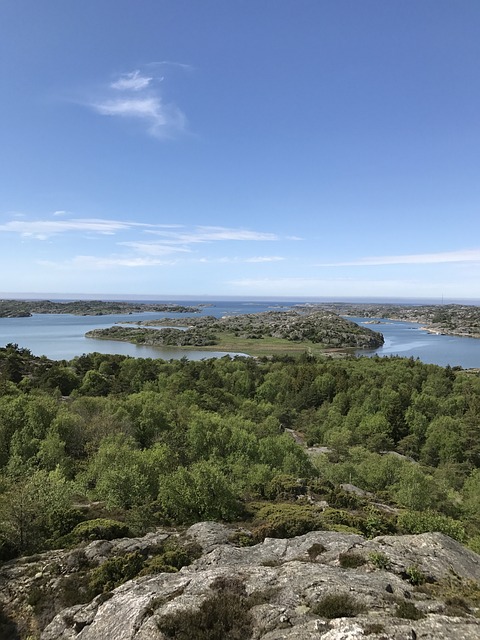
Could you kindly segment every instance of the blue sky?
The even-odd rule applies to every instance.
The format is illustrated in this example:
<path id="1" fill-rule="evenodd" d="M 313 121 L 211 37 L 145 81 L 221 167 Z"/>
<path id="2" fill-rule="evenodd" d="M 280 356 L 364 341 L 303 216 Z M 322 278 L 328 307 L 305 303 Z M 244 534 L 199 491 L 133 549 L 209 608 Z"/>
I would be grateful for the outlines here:
<path id="1" fill-rule="evenodd" d="M 480 298 L 480 1 L 474 0 L 149 0 L 2 0 L 0 7 L 0 291 L 147 295 L 318 296 Z"/>

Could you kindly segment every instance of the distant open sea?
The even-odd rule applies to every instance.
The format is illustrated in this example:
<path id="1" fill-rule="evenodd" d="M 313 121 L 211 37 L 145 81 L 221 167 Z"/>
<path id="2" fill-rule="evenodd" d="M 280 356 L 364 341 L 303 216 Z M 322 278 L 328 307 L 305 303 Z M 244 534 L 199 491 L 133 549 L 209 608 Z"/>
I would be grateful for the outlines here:
<path id="1" fill-rule="evenodd" d="M 123 314 L 99 316 L 78 316 L 66 314 L 36 314 L 28 318 L 0 318 L 0 347 L 12 342 L 29 349 L 36 355 L 44 355 L 55 360 L 68 359 L 90 352 L 111 353 L 140 357 L 171 359 L 186 357 L 193 360 L 225 356 L 225 352 L 186 351 L 181 349 L 140 346 L 122 342 L 88 339 L 84 336 L 89 330 L 105 328 L 121 322 L 169 317 L 184 317 L 187 325 L 188 314 L 146 312 L 139 314 Z M 422 305 L 427 304 L 442 304 L 438 299 L 398 298 L 309 297 L 305 298 L 262 298 L 171 296 L 152 296 L 52 294 L 24 294 L 0 293 L 0 299 L 48 299 L 57 301 L 86 300 L 96 299 L 135 302 L 173 302 L 186 305 L 202 305 L 200 315 L 224 316 L 287 309 L 300 303 L 335 302 L 385 304 L 389 303 Z M 373 355 L 414 357 L 431 364 L 458 366 L 465 368 L 480 368 L 480 340 L 430 334 L 423 330 L 421 324 L 379 319 L 382 324 L 368 325 L 370 329 L 382 332 L 385 339 L 384 346 L 374 351 L 359 351 L 357 355 Z M 443 300 L 443 304 L 453 303 L 460 304 L 480 305 L 480 300 L 454 300 Z M 369 318 L 352 318 L 359 324 L 365 323 Z"/>

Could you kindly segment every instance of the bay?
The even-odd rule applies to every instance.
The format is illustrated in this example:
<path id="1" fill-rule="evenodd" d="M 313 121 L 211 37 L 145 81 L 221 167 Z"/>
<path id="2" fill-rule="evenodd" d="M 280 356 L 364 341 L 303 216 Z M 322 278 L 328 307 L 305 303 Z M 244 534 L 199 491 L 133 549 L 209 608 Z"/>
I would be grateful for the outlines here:
<path id="1" fill-rule="evenodd" d="M 213 357 L 222 357 L 226 355 L 240 355 L 217 351 L 205 351 L 185 350 L 173 347 L 154 347 L 127 343 L 86 338 L 85 333 L 94 329 L 101 329 L 119 323 L 167 318 L 183 318 L 187 326 L 190 314 L 166 312 L 146 312 L 140 313 L 93 316 L 80 316 L 68 314 L 34 314 L 30 317 L 14 318 L 0 318 L 0 346 L 12 343 L 28 349 L 35 355 L 57 360 L 64 359 L 68 360 L 83 354 L 95 352 L 147 358 L 178 359 L 185 357 L 191 360 L 198 360 Z M 177 302 L 186 306 L 203 305 L 200 312 L 193 315 L 211 315 L 217 317 L 242 313 L 256 313 L 269 310 L 277 310 L 286 308 L 283 303 L 261 302 L 223 302 L 205 305 L 204 301 L 189 302 Z"/>
<path id="2" fill-rule="evenodd" d="M 371 329 L 382 333 L 385 340 L 384 345 L 376 350 L 362 351 L 357 351 L 357 355 L 397 356 L 418 358 L 425 363 L 443 366 L 459 366 L 466 369 L 480 367 L 480 339 L 434 334 L 427 332 L 422 324 L 376 318 L 347 317 L 361 326 L 366 326 Z M 381 324 L 369 324 L 373 321 Z"/>
<path id="3" fill-rule="evenodd" d="M 226 356 L 226 352 L 185 350 L 172 347 L 165 348 L 135 345 L 128 343 L 84 338 L 87 331 L 108 327 L 117 323 L 173 317 L 183 317 L 187 326 L 189 314 L 146 312 L 147 313 L 94 316 L 84 316 L 48 314 L 38 314 L 25 318 L 0 318 L 0 347 L 12 342 L 30 350 L 33 354 L 58 360 L 63 359 L 68 360 L 85 353 L 97 352 L 132 356 L 171 359 L 187 358 L 193 360 Z M 384 334 L 385 341 L 383 347 L 371 351 L 359 350 L 356 355 L 400 356 L 418 358 L 426 363 L 474 368 L 480 367 L 480 339 L 430 334 L 423 329 L 421 324 L 372 318 L 349 317 L 352 321 Z M 218 301 L 202 307 L 199 315 L 224 316 L 287 309 L 303 301 Z M 182 304 L 204 304 L 204 301 L 189 301 Z M 381 324 L 369 324 L 373 321 Z"/>

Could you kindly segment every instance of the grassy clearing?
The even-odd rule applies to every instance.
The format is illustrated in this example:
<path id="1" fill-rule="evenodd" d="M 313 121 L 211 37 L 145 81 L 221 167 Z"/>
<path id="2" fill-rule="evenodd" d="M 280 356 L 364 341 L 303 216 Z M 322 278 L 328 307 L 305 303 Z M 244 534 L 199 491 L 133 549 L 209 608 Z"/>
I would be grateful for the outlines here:
<path id="1" fill-rule="evenodd" d="M 338 350 L 326 349 L 324 345 L 308 341 L 296 342 L 281 338 L 266 337 L 258 338 L 247 338 L 235 336 L 235 333 L 224 333 L 216 332 L 217 339 L 215 346 L 199 347 L 181 347 L 189 350 L 191 349 L 203 351 L 220 351 L 244 353 L 253 356 L 265 356 L 277 354 L 300 354 L 307 352 L 315 355 L 319 355 L 328 352 L 338 352 Z"/>

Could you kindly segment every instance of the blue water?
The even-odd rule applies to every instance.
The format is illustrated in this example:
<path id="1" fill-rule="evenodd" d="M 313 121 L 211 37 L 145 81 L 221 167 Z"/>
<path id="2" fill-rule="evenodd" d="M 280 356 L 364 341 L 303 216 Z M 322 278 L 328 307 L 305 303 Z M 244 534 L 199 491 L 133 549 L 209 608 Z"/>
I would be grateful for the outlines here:
<path id="1" fill-rule="evenodd" d="M 480 339 L 431 334 L 423 329 L 423 325 L 416 323 L 380 319 L 376 318 L 361 318 L 349 317 L 349 319 L 361 325 L 382 333 L 385 340 L 384 344 L 381 348 L 367 352 L 363 351 L 356 354 L 387 356 L 395 355 L 418 358 L 425 363 L 436 364 L 443 366 L 460 366 L 464 368 L 475 368 L 480 367 Z M 381 324 L 364 324 L 371 320 L 380 320 Z"/>
<path id="2" fill-rule="evenodd" d="M 185 318 L 188 325 L 188 314 L 146 312 L 139 314 L 124 314 L 100 316 L 85 316 L 42 314 L 26 318 L 0 318 L 0 347 L 10 342 L 29 349 L 36 355 L 43 355 L 53 359 L 70 359 L 81 354 L 93 352 L 121 354 L 137 357 L 148 357 L 168 359 L 186 357 L 193 360 L 224 356 L 225 352 L 187 351 L 181 349 L 139 346 L 121 342 L 87 339 L 84 334 L 90 330 L 108 327 L 118 322 L 176 317 Z M 384 346 L 374 351 L 359 351 L 358 354 L 370 355 L 377 354 L 382 356 L 397 355 L 417 358 L 427 363 L 456 366 L 467 368 L 480 367 L 480 340 L 430 334 L 423 330 L 420 324 L 380 319 L 381 324 L 367 325 L 370 329 L 383 333 L 385 340 Z M 200 315 L 223 316 L 286 309 L 302 301 L 257 301 L 223 301 L 213 302 L 202 308 Z M 370 318 L 349 318 L 360 324 L 366 323 Z M 189 305 L 205 303 L 190 300 L 182 302 Z"/>

